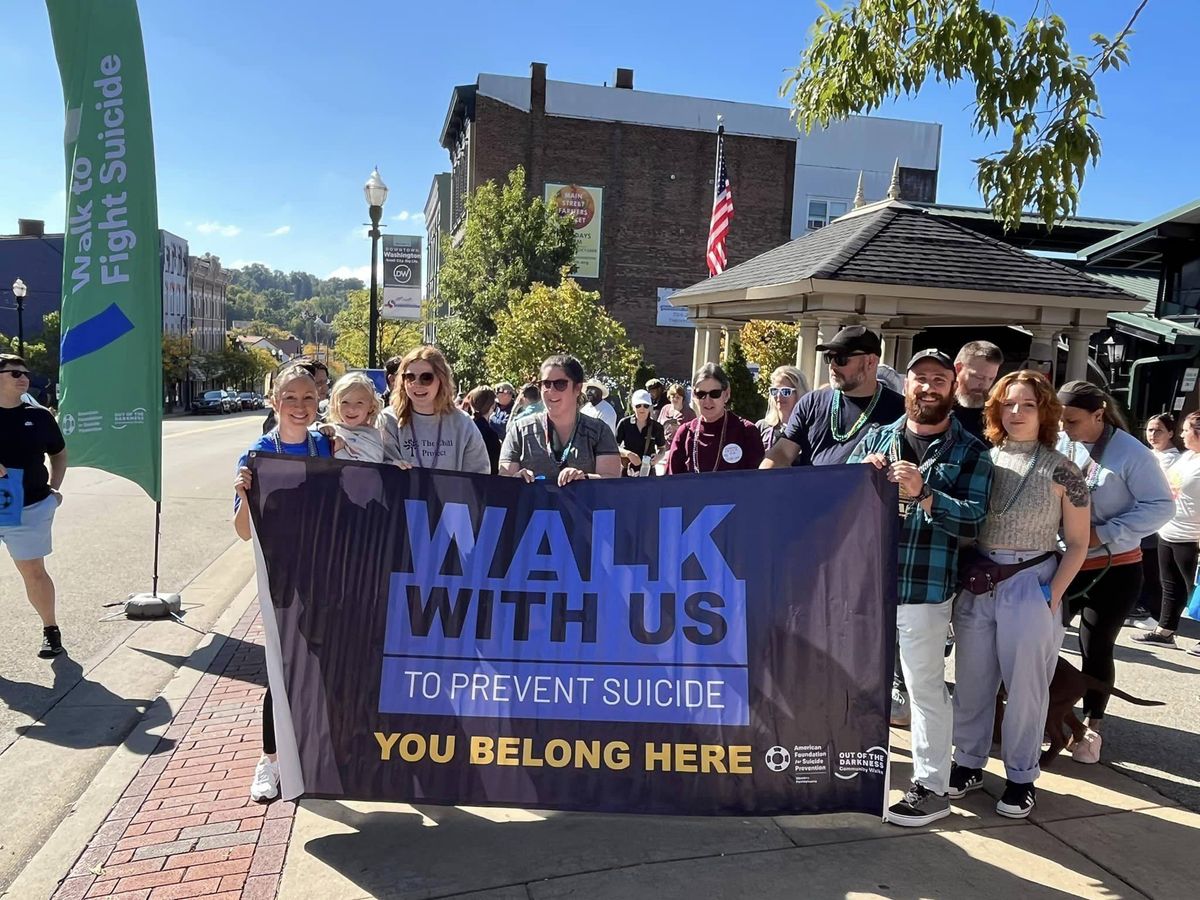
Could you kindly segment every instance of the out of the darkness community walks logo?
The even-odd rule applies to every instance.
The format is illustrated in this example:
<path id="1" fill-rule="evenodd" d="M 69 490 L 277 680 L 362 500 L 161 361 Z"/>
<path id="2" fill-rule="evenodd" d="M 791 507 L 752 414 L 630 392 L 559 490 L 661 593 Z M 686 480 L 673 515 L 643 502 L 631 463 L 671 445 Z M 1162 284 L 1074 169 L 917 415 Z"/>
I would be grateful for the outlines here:
<path id="1" fill-rule="evenodd" d="M 841 751 L 822 745 L 810 744 L 806 745 L 795 745 L 790 749 L 780 746 L 773 746 L 765 752 L 764 761 L 769 770 L 791 776 L 796 784 L 817 784 L 828 780 L 831 776 L 843 780 L 852 780 L 861 775 L 884 777 L 889 756 L 885 747 L 873 746 L 865 750 L 851 751 Z"/>

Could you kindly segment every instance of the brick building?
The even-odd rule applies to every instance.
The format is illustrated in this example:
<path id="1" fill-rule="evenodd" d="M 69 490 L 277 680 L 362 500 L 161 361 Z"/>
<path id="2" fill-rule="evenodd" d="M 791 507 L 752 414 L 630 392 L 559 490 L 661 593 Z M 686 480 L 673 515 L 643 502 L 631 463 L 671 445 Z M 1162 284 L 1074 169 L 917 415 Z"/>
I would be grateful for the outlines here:
<path id="1" fill-rule="evenodd" d="M 727 247 L 731 265 L 762 253 L 810 229 L 822 226 L 848 209 L 861 171 L 868 196 L 883 196 L 898 158 L 906 198 L 934 200 L 941 126 L 862 117 L 801 139 L 785 108 L 634 91 L 632 69 L 618 69 L 612 87 L 547 81 L 545 64 L 533 62 L 529 78 L 480 74 L 475 84 L 455 87 L 440 141 L 450 155 L 450 227 L 453 234 L 461 233 L 467 194 L 488 180 L 503 181 L 515 166 L 525 166 L 530 195 L 547 196 L 547 185 L 583 186 L 595 199 L 599 241 L 588 266 L 580 266 L 577 276 L 584 288 L 600 291 L 601 298 L 663 375 L 687 377 L 692 359 L 692 328 L 660 324 L 658 293 L 691 285 L 707 274 L 704 253 L 712 204 L 716 117 L 724 116 L 726 157 L 735 200 L 735 219 Z"/>

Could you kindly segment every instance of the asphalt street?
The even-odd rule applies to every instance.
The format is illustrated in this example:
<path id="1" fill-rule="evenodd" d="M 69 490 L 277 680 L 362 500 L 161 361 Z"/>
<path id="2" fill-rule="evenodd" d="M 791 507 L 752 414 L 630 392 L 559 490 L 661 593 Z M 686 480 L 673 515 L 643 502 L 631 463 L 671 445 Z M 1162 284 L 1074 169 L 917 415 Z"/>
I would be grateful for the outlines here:
<path id="1" fill-rule="evenodd" d="M 154 503 L 134 484 L 96 469 L 70 468 L 62 489 L 64 498 L 54 525 L 54 552 L 46 564 L 56 583 L 58 619 L 69 656 L 84 669 L 133 631 L 134 625 L 125 620 L 99 621 L 114 610 L 103 608 L 106 603 L 124 600 L 131 592 L 150 591 L 153 556 Z M 177 591 L 204 569 L 236 540 L 230 523 L 233 474 L 237 457 L 261 431 L 264 411 L 247 411 L 230 416 L 171 418 L 164 423 L 163 450 L 164 492 L 159 591 Z M 6 552 L 0 552 L 0 615 L 6 626 L 0 630 L 0 754 L 18 737 L 17 729 L 41 717 L 83 676 L 79 666 L 54 665 L 36 656 L 41 634 L 40 622 L 26 599 L 22 582 Z"/>

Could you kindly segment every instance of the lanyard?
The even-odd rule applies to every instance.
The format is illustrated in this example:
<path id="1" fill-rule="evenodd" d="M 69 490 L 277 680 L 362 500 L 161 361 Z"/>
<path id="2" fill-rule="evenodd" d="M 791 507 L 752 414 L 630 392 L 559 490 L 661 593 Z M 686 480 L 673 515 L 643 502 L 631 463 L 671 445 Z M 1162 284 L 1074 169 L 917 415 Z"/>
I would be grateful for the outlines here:
<path id="1" fill-rule="evenodd" d="M 278 428 L 276 427 L 269 432 L 268 436 L 272 444 L 274 452 L 281 454 L 285 453 Z M 306 431 L 307 455 L 312 458 L 318 457 L 319 453 L 315 436 L 312 431 Z"/>
<path id="2" fill-rule="evenodd" d="M 415 417 L 409 423 L 408 427 L 412 436 L 413 446 L 413 454 L 418 468 L 424 468 L 420 443 L 417 437 L 415 429 Z M 434 454 L 434 461 L 432 468 L 436 469 L 438 466 L 437 462 L 440 451 L 442 433 L 445 420 L 445 415 L 439 415 L 435 441 Z"/>
<path id="3" fill-rule="evenodd" d="M 574 425 L 569 439 L 558 455 L 553 450 L 553 442 L 555 433 L 548 413 L 544 413 L 545 431 L 545 443 L 547 455 L 558 465 L 560 470 L 564 467 L 569 456 L 574 447 L 574 443 L 579 427 L 581 414 L 577 413 Z"/>

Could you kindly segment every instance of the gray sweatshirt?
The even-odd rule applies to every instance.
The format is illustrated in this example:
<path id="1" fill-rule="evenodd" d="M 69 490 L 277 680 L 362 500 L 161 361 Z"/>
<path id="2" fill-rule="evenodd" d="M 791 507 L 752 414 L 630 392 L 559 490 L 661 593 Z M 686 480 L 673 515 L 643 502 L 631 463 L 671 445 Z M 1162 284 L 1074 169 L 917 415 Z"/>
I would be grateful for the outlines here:
<path id="1" fill-rule="evenodd" d="M 423 415 L 414 413 L 409 423 L 400 428 L 393 410 L 387 407 L 380 416 L 377 426 L 383 435 L 388 458 L 401 459 L 417 467 L 484 474 L 491 474 L 491 465 L 483 439 L 472 418 L 461 411 L 456 409 L 441 415 Z"/>

